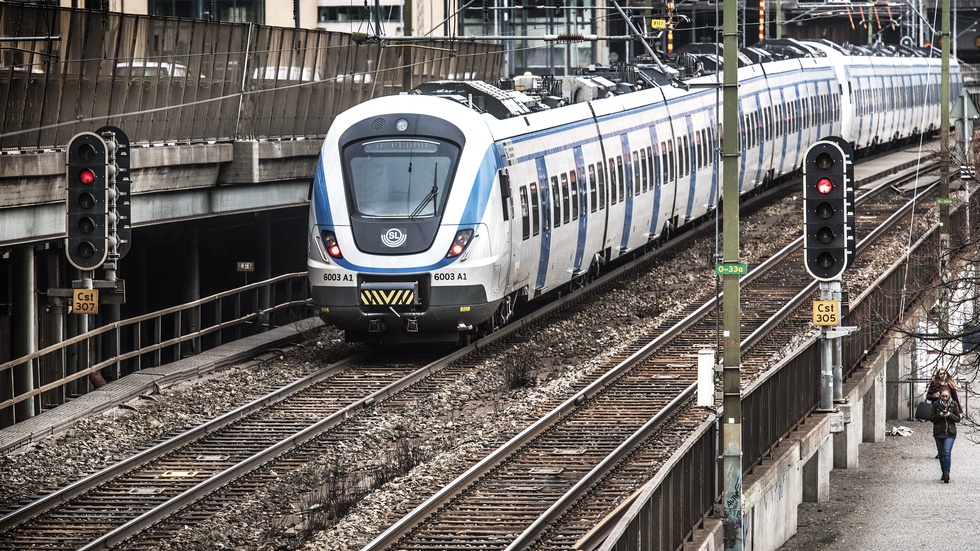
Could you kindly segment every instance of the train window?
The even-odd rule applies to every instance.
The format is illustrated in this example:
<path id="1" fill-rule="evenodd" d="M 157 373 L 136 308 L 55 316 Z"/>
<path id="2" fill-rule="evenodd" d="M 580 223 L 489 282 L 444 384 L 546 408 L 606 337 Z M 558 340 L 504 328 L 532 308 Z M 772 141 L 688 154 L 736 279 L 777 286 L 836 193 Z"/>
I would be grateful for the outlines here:
<path id="1" fill-rule="evenodd" d="M 624 168 L 622 156 L 617 156 L 616 160 L 617 162 L 617 176 L 619 187 L 619 197 L 624 201 L 626 197 L 626 180 L 624 176 Z"/>
<path id="2" fill-rule="evenodd" d="M 740 127 L 743 129 L 742 132 L 743 150 L 747 150 L 751 148 L 751 137 L 752 133 L 751 126 L 751 117 L 750 113 L 746 113 L 744 119 L 744 124 Z"/>
<path id="3" fill-rule="evenodd" d="M 646 149 L 647 163 L 649 182 L 649 189 L 653 189 L 654 185 L 655 176 L 654 167 L 654 159 L 653 152 L 651 146 L 647 146 Z M 646 191 L 648 183 L 646 175 L 644 181 L 644 191 Z"/>
<path id="4" fill-rule="evenodd" d="M 668 159 L 667 164 L 669 173 L 668 178 L 668 182 L 673 182 L 675 178 L 675 168 L 674 145 L 672 140 L 667 142 L 668 150 Z"/>
<path id="5" fill-rule="evenodd" d="M 771 116 L 769 107 L 765 107 L 760 111 L 761 134 L 760 143 L 768 141 L 771 136 Z"/>
<path id="6" fill-rule="evenodd" d="M 633 183 L 633 195 L 639 195 L 640 191 L 641 184 L 640 165 L 640 160 L 638 152 L 634 151 L 633 154 L 632 177 Z"/>
<path id="7" fill-rule="evenodd" d="M 682 145 L 682 141 L 679 136 L 676 140 L 677 162 L 677 178 L 683 177 L 684 173 L 683 158 L 684 160 L 684 149 Z"/>
<path id="8" fill-rule="evenodd" d="M 551 197 L 553 208 L 553 218 L 552 225 L 556 228 L 561 225 L 561 197 L 559 188 L 558 177 L 553 175 L 551 178 Z"/>
<path id="9" fill-rule="evenodd" d="M 528 200 L 527 193 L 527 186 L 520 186 L 519 192 L 520 204 L 522 219 L 522 239 L 525 240 L 529 239 L 530 235 L 530 221 Z"/>
<path id="10" fill-rule="evenodd" d="M 577 185 L 576 177 L 574 171 L 570 171 L 566 178 L 565 174 L 562 174 L 563 200 L 564 210 L 564 222 L 568 224 L 570 215 L 573 220 L 578 218 L 578 208 Z M 569 208 L 569 203 L 571 203 L 571 211 Z"/>
<path id="11" fill-rule="evenodd" d="M 609 176 L 610 196 L 610 204 L 617 204 L 616 184 L 617 186 L 616 179 L 615 163 L 613 158 L 609 158 L 608 163 Z"/>
<path id="12" fill-rule="evenodd" d="M 640 176 L 637 185 L 637 192 L 646 192 L 648 188 L 648 178 L 646 154 L 645 149 L 641 148 L 639 154 L 639 172 Z"/>
<path id="13" fill-rule="evenodd" d="M 650 167 L 651 189 L 662 184 L 662 180 L 660 174 L 660 154 L 656 142 L 652 149 L 648 149 L 650 160 Z"/>
<path id="14" fill-rule="evenodd" d="M 666 142 L 661 142 L 661 154 L 662 176 L 662 182 L 669 182 L 668 162 Z"/>
<path id="15" fill-rule="evenodd" d="M 597 181 L 599 197 L 599 204 L 598 208 L 601 210 L 604 209 L 605 203 L 605 169 L 604 164 L 600 161 L 597 165 L 598 168 L 596 176 L 597 176 Z"/>
<path id="16" fill-rule="evenodd" d="M 702 139 L 703 141 L 703 136 L 700 131 L 697 131 L 695 135 L 696 157 L 696 170 L 703 167 L 703 146 Z"/>
<path id="17" fill-rule="evenodd" d="M 539 197 L 536 183 L 531 183 L 529 187 L 530 189 L 531 208 L 532 220 L 532 227 L 533 235 L 536 236 L 539 234 L 540 221 L 539 206 Z"/>
<path id="18" fill-rule="evenodd" d="M 591 209 L 592 214 L 597 211 L 597 187 L 595 165 L 591 163 L 588 167 L 588 172 L 590 193 Z"/>
<path id="19" fill-rule="evenodd" d="M 683 139 L 684 165 L 683 163 L 684 171 L 684 175 L 689 175 L 691 171 L 691 158 L 692 158 L 689 138 L 685 135 Z"/>
<path id="20" fill-rule="evenodd" d="M 344 169 L 349 193 L 355 213 L 367 217 L 400 218 L 433 217 L 441 216 L 448 196 L 459 153 L 459 147 L 448 141 L 426 138 L 372 139 L 348 143 L 343 150 Z"/>

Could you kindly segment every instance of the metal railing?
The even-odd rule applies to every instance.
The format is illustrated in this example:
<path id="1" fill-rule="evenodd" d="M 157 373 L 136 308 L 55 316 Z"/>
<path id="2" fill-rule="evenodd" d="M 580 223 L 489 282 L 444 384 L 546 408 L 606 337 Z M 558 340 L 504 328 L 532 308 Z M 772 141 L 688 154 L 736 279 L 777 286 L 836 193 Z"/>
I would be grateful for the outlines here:
<path id="1" fill-rule="evenodd" d="M 501 76 L 504 47 L 498 44 L 432 40 L 390 46 L 375 42 L 356 42 L 350 33 L 112 13 L 7 2 L 0 4 L 0 99 L 17 109 L 0 110 L 0 150 L 62 149 L 73 134 L 106 125 L 124 128 L 134 144 L 182 143 L 267 138 L 323 137 L 337 113 L 373 97 L 397 94 L 425 81 L 465 76 L 472 79 L 493 80 Z"/>
<path id="2" fill-rule="evenodd" d="M 713 510 L 714 500 L 698 499 L 699 510 L 690 515 L 690 495 L 703 495 L 706 487 L 713 492 L 721 479 L 720 464 L 713 455 L 706 459 L 705 454 L 714 449 L 719 436 L 716 426 L 709 425 L 671 458 L 671 462 L 645 488 L 633 508 L 633 517 L 621 522 L 599 548 L 618 551 L 672 551 L 681 547 L 688 537 Z M 763 459 L 777 443 L 820 404 L 820 357 L 819 340 L 814 338 L 792 358 L 787 358 L 765 377 L 743 391 L 743 470 L 749 470 Z M 858 325 L 859 331 L 843 340 L 842 361 L 845 380 L 860 366 L 867 356 L 937 278 L 939 234 L 937 225 L 909 249 L 906 257 L 896 262 L 858 297 L 852 300 L 850 312 L 841 325 Z M 951 213 L 951 232 L 955 246 L 965 233 L 967 219 L 965 207 Z M 980 200 L 974 199 L 970 206 L 972 220 L 977 220 Z M 678 480 L 683 480 L 688 493 L 675 489 Z M 713 471 L 715 479 L 705 476 Z M 971 229 L 977 236 L 977 227 Z"/>
<path id="3" fill-rule="evenodd" d="M 101 377 L 113 379 L 151 367 L 159 366 L 271 328 L 313 316 L 306 272 L 287 274 L 220 293 L 185 304 L 110 324 L 67 339 L 26 356 L 0 364 L 0 399 L 0 411 L 5 419 L 15 423 L 92 389 Z M 113 344 L 114 350 L 106 354 L 106 342 Z M 23 392 L 7 391 L 27 387 Z"/>

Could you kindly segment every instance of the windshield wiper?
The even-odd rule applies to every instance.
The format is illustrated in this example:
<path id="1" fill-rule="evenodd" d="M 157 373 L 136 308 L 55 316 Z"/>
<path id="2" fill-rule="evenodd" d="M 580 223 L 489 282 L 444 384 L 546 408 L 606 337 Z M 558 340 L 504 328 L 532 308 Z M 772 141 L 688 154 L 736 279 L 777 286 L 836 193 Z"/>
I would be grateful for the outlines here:
<path id="1" fill-rule="evenodd" d="M 430 201 L 433 202 L 433 215 L 436 214 L 438 187 L 438 183 L 437 171 L 438 165 L 436 165 L 436 171 L 434 172 L 433 185 L 429 193 L 428 193 L 414 210 L 410 216 L 411 219 L 417 218 Z"/>

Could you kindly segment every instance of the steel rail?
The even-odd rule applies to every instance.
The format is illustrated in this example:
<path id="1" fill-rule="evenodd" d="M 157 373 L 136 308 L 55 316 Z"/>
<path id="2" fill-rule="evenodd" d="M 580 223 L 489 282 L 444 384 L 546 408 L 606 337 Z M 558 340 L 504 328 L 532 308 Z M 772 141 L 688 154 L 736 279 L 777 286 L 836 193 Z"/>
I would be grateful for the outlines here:
<path id="1" fill-rule="evenodd" d="M 347 369 L 350 364 L 363 359 L 363 355 L 344 359 L 306 377 L 265 395 L 196 427 L 177 435 L 49 494 L 27 505 L 0 518 L 0 532 L 13 528 L 116 477 L 136 469 L 160 457 L 240 420 L 273 404 L 278 403 L 326 378 Z"/>
<path id="2" fill-rule="evenodd" d="M 378 551 L 388 548 L 413 531 L 425 519 L 444 506 L 447 502 L 503 463 L 508 458 L 605 388 L 641 361 L 697 323 L 710 310 L 716 307 L 720 294 L 703 304 L 685 318 L 641 348 L 585 388 L 530 426 L 444 487 L 398 521 L 364 547 L 361 551 Z M 604 477 L 664 419 L 662 410 L 598 464 L 550 507 L 507 547 L 505 551 L 514 551 L 527 548 L 558 518 L 565 514 L 596 482 Z M 803 245 L 802 236 L 740 279 L 740 286 L 747 285 L 798 250 Z M 860 202 L 864 202 L 893 183 L 914 176 L 910 174 L 903 174 L 861 196 Z M 665 408 L 673 411 L 674 407 L 689 400 L 696 387 L 696 382 L 686 389 Z M 915 204 L 913 199 L 888 219 L 893 223 L 906 214 Z M 813 283 L 791 300 L 798 302 L 811 295 L 817 283 Z M 764 335 L 757 330 L 747 337 L 745 351 Z M 779 323 L 774 315 L 764 324 L 769 330 Z M 780 309 L 783 318 L 795 309 Z M 880 235 L 877 229 L 863 243 Z"/>

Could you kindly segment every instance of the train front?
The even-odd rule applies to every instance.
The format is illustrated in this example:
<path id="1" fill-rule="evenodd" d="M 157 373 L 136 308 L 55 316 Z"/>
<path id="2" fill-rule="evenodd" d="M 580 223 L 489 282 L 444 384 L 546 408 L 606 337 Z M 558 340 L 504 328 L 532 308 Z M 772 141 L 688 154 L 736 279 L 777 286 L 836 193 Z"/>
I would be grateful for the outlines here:
<path id="1" fill-rule="evenodd" d="M 499 243 L 495 245 L 502 224 L 493 221 L 493 212 L 501 213 L 499 194 L 491 194 L 497 168 L 492 139 L 482 118 L 474 110 L 445 99 L 413 95 L 400 95 L 371 100 L 339 115 L 327 135 L 318 164 L 311 203 L 308 269 L 313 301 L 324 321 L 345 330 L 347 340 L 361 342 L 417 342 L 458 341 L 492 316 L 498 301 L 502 275 Z"/>

